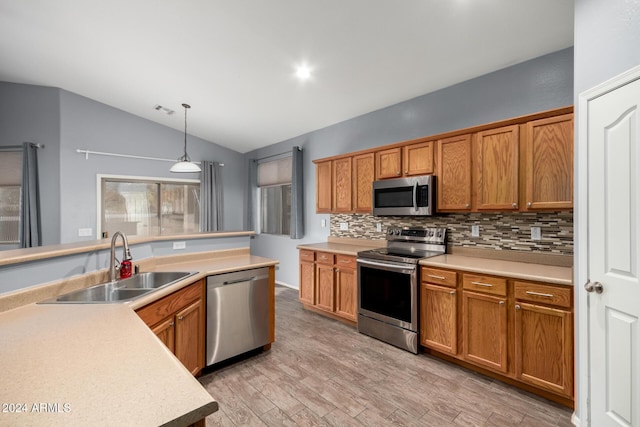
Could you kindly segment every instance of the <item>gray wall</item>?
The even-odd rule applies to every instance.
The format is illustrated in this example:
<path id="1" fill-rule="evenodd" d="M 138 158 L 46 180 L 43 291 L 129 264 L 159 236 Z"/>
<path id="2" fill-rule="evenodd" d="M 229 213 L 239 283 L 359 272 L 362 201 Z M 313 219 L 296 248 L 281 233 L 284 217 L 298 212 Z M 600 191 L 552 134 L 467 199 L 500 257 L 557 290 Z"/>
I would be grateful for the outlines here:
<path id="1" fill-rule="evenodd" d="M 575 154 L 577 159 L 583 144 L 579 139 L 580 113 L 578 101 L 579 94 L 633 67 L 640 65 L 640 0 L 575 0 L 575 34 L 574 38 L 575 60 L 575 77 L 576 133 Z M 587 372 L 582 372 L 583 358 L 577 347 L 576 356 L 576 389 L 581 392 L 581 383 L 587 381 Z M 575 248 L 574 267 L 576 283 L 578 284 L 579 261 L 581 256 L 579 251 L 581 235 L 575 233 Z M 586 393 L 581 393 L 577 398 L 577 414 L 580 419 L 586 419 Z M 580 198 L 587 195 L 586 183 L 576 180 L 575 189 L 576 206 L 579 206 Z M 586 221 L 586 213 L 576 209 L 574 223 L 577 231 L 581 221 Z M 582 316 L 578 302 L 578 295 L 576 291 L 576 320 Z M 587 327 L 577 322 L 575 334 L 579 338 L 580 328 Z M 578 162 L 576 161 L 575 177 L 579 177 Z"/>
<path id="2" fill-rule="evenodd" d="M 59 90 L 54 88 L 0 82 L 0 146 L 20 145 L 24 142 L 31 142 L 43 144 L 45 148 L 38 151 L 38 158 L 40 173 L 40 182 L 42 209 L 42 236 L 44 245 L 59 243 L 60 237 L 60 203 L 59 199 L 60 189 L 60 149 L 60 97 Z"/>
<path id="3" fill-rule="evenodd" d="M 304 151 L 305 211 L 306 234 L 303 240 L 292 240 L 287 237 L 259 235 L 252 239 L 251 249 L 254 254 L 279 259 L 281 263 L 276 278 L 279 282 L 298 287 L 298 254 L 296 248 L 298 244 L 325 241 L 329 235 L 329 215 L 315 214 L 315 169 L 312 160 L 462 128 L 573 104 L 573 49 L 569 48 L 519 64 L 398 104 L 351 119 L 247 154 L 247 158 L 258 158 L 286 151 L 296 144 L 302 146 Z M 320 227 L 322 218 L 327 220 L 327 228 Z"/>

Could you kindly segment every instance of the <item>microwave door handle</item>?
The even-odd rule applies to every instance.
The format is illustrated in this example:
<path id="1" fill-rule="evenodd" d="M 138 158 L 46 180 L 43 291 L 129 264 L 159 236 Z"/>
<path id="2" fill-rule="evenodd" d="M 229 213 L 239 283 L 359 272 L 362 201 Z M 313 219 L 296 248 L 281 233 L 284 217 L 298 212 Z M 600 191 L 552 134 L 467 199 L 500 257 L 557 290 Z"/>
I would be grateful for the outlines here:
<path id="1" fill-rule="evenodd" d="M 418 181 L 416 180 L 415 184 L 414 182 L 413 195 L 413 206 L 415 211 L 417 212 L 418 210 L 417 193 L 418 185 Z"/>

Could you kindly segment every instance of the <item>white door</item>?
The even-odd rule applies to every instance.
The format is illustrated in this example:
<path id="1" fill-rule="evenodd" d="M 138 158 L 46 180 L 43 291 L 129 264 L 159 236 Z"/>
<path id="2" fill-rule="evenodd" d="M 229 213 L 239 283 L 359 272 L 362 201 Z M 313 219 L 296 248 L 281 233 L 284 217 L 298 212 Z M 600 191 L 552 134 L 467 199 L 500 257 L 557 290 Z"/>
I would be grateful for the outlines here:
<path id="1" fill-rule="evenodd" d="M 590 282 L 578 292 L 588 293 L 587 302 L 588 308 L 581 304 L 580 309 L 587 310 L 588 324 L 579 327 L 588 329 L 589 356 L 581 355 L 582 364 L 587 360 L 590 379 L 587 414 L 591 426 L 640 426 L 640 254 L 638 250 L 640 243 L 640 81 L 637 69 L 635 73 L 626 73 L 627 84 L 622 84 L 620 80 L 603 85 L 598 93 L 591 93 L 581 106 L 580 121 L 587 131 L 581 133 L 579 150 L 587 150 L 587 185 L 579 197 L 587 197 L 587 213 L 581 215 L 587 223 L 587 237 L 586 265 L 581 268 Z M 581 111 L 585 103 L 587 112 Z"/>

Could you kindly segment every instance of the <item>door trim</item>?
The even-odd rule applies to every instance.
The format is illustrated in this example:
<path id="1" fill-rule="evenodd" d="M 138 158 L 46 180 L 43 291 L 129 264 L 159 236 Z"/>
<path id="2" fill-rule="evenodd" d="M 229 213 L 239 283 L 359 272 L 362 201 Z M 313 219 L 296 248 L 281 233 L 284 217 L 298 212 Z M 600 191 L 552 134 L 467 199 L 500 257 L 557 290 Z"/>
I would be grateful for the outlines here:
<path id="1" fill-rule="evenodd" d="M 574 212 L 574 239 L 576 252 L 574 256 L 575 272 L 575 305 L 577 312 L 575 342 L 574 348 L 577 350 L 575 356 L 576 407 L 581 408 L 579 414 L 574 413 L 571 421 L 577 420 L 580 426 L 591 426 L 590 392 L 589 315 L 589 294 L 583 289 L 583 285 L 588 281 L 588 232 L 588 154 L 587 150 L 588 122 L 588 108 L 589 102 L 597 98 L 634 81 L 640 79 L 640 66 L 636 66 L 606 81 L 580 93 L 578 99 L 578 113 L 576 123 L 578 136 L 574 156 L 575 163 L 574 170 L 574 198 L 577 208 Z M 586 197 L 580 197 L 581 192 Z"/>

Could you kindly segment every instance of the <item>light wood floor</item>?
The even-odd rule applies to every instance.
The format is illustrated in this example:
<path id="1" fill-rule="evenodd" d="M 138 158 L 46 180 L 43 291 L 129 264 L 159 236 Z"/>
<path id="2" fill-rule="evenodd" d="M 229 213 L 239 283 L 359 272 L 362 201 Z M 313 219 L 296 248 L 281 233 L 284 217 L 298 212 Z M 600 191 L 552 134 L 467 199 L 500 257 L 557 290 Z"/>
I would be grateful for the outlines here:
<path id="1" fill-rule="evenodd" d="M 270 350 L 203 375 L 199 380 L 219 403 L 220 410 L 206 419 L 206 426 L 266 425 L 273 426 L 383 426 L 387 425 L 426 426 L 570 426 L 571 410 L 462 368 L 423 354 L 414 355 L 361 334 L 349 326 L 303 310 L 297 299 L 297 291 L 278 286 L 276 290 L 276 341 Z"/>

